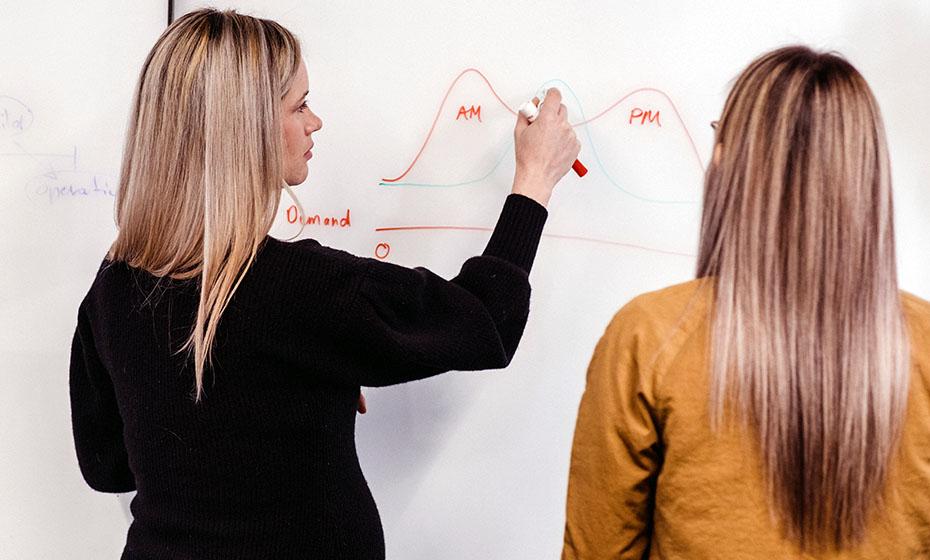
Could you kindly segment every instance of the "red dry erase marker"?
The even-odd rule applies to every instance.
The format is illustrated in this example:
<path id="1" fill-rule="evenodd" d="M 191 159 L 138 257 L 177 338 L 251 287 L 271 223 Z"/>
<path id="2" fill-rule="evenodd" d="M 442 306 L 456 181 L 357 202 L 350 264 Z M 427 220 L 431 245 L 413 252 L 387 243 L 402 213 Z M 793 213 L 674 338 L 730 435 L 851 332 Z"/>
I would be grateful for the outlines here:
<path id="1" fill-rule="evenodd" d="M 525 103 L 519 108 L 519 112 L 531 123 L 537 118 L 539 111 L 539 102 L 535 101 L 529 101 Z M 587 168 L 577 159 L 572 163 L 572 168 L 579 177 L 583 177 L 587 172 Z"/>

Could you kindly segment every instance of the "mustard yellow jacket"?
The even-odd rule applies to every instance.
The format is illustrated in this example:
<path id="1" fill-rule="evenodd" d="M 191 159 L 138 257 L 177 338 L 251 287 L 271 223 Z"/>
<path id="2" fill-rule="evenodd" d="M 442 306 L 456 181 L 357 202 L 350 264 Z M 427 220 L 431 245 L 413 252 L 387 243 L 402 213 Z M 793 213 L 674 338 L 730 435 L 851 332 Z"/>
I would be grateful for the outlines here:
<path id="1" fill-rule="evenodd" d="M 594 351 L 579 411 L 571 457 L 563 560 L 648 558 L 667 559 L 779 559 L 810 558 L 782 537 L 769 512 L 760 466 L 751 435 L 737 427 L 713 434 L 708 419 L 708 316 L 712 295 L 709 280 L 696 280 L 637 297 L 617 313 Z M 910 294 L 901 293 L 911 343 L 912 367 L 907 415 L 901 447 L 890 474 L 887 512 L 872 519 L 866 542 L 855 549 L 819 557 L 833 559 L 930 559 L 930 303 Z"/>

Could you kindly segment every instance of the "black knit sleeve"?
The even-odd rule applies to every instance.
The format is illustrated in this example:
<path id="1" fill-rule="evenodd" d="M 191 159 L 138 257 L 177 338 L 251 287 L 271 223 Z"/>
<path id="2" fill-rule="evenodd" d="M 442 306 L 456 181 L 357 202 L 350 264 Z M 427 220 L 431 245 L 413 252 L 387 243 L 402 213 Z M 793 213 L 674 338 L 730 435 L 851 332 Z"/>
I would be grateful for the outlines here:
<path id="1" fill-rule="evenodd" d="M 126 492 L 135 490 L 135 482 L 129 467 L 123 439 L 123 424 L 118 410 L 112 382 L 95 349 L 91 329 L 82 306 L 78 314 L 78 322 L 72 342 L 70 362 L 70 394 L 72 427 L 78 461 L 83 477 L 91 488 L 103 492 Z"/>
<path id="2" fill-rule="evenodd" d="M 389 385 L 427 377 L 451 370 L 474 370 L 502 368 L 509 364 L 521 339 L 528 316 L 530 296 L 529 275 L 547 214 L 541 205 L 521 195 L 511 195 L 506 201 L 498 223 L 483 255 L 467 260 L 456 277 L 447 281 L 423 268 L 410 269 L 374 260 L 368 261 L 346 324 L 349 329 L 341 339 L 350 366 L 346 370 L 358 373 L 357 384 L 369 386 Z"/>

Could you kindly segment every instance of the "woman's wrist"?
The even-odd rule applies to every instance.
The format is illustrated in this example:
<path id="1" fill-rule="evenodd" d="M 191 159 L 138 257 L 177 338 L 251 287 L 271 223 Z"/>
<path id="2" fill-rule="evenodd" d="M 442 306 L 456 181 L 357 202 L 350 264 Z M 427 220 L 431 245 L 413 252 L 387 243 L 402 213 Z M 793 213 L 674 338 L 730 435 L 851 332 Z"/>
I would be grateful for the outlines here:
<path id="1" fill-rule="evenodd" d="M 517 173 L 514 178 L 512 193 L 522 195 L 532 199 L 540 204 L 546 208 L 553 189 L 549 182 L 540 177 L 525 173 Z"/>

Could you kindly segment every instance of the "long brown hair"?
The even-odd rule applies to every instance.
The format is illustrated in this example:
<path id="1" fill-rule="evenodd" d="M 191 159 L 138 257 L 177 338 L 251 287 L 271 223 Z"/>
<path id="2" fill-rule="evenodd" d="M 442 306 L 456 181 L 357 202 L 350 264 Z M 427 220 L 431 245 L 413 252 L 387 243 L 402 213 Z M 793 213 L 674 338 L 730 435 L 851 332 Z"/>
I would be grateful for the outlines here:
<path id="1" fill-rule="evenodd" d="M 144 63 L 133 100 L 116 203 L 117 236 L 108 253 L 108 259 L 125 262 L 160 277 L 200 280 L 200 299 L 195 326 L 182 351 L 194 351 L 196 401 L 202 397 L 204 365 L 208 363 L 220 318 L 252 262 L 275 217 L 284 183 L 282 165 L 283 143 L 280 103 L 301 63 L 300 44 L 290 32 L 275 22 L 226 11 L 203 9 L 181 16 L 159 38 Z"/>
<path id="2" fill-rule="evenodd" d="M 706 176 L 697 276 L 714 278 L 715 299 L 711 342 L 711 423 L 718 428 L 731 412 L 756 433 L 773 511 L 787 536 L 805 551 L 841 550 L 862 542 L 870 516 L 879 511 L 890 464 L 900 438 L 907 394 L 909 367 L 908 343 L 897 284 L 890 169 L 880 110 L 865 80 L 851 64 L 835 54 L 818 53 L 804 47 L 787 47 L 765 54 L 751 63 L 735 82 L 718 123 L 715 160 Z"/>

